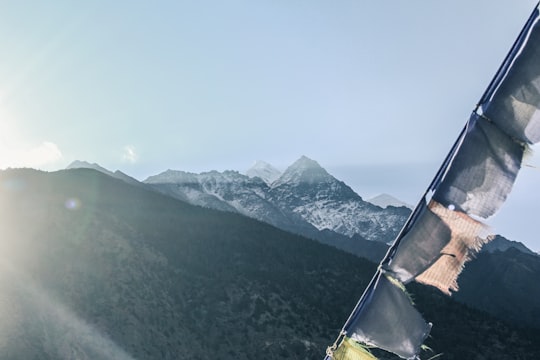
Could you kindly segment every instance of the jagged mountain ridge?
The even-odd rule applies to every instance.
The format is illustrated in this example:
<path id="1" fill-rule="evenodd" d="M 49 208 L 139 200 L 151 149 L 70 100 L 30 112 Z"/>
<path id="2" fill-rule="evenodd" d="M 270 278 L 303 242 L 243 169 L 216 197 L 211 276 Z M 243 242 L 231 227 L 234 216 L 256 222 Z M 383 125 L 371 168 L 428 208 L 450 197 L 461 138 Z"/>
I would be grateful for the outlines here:
<path id="1" fill-rule="evenodd" d="M 231 211 L 269 223 L 279 228 L 298 233 L 316 231 L 316 229 L 292 213 L 284 211 L 271 202 L 268 198 L 269 186 L 265 181 L 258 177 L 249 177 L 232 170 L 221 172 L 213 171 L 197 174 L 172 170 L 168 170 L 158 175 L 149 177 L 144 183 L 159 191 L 191 204 L 224 211 Z"/>
<path id="2" fill-rule="evenodd" d="M 330 231 L 350 238 L 357 236 L 369 240 L 387 243 L 393 240 L 410 212 L 407 208 L 388 207 L 384 209 L 365 201 L 348 186 L 331 175 L 315 161 L 303 156 L 290 166 L 275 180 L 270 184 L 258 176 L 252 177 L 235 172 L 228 171 L 221 173 L 215 171 L 198 174 L 168 171 L 148 178 L 144 182 L 163 192 L 194 204 L 224 210 L 232 210 L 296 233 L 312 237 L 316 231 Z"/>
<path id="3" fill-rule="evenodd" d="M 269 223 L 282 229 L 303 235 L 377 262 L 386 251 L 387 247 L 372 243 L 366 243 L 364 237 L 358 234 L 351 236 L 339 234 L 327 228 L 339 228 L 341 220 L 339 216 L 348 216 L 351 212 L 329 210 L 332 214 L 323 214 L 320 207 L 328 205 L 315 202 L 309 206 L 300 207 L 290 206 L 284 201 L 285 205 L 289 209 L 278 209 L 272 202 L 269 189 L 273 186 L 267 175 L 279 176 L 284 174 L 265 161 L 259 161 L 245 173 L 250 179 L 236 171 L 211 171 L 198 174 L 174 170 L 169 170 L 148 178 L 146 183 L 142 183 L 118 170 L 113 172 L 97 164 L 77 160 L 70 164 L 66 169 L 86 168 L 93 169 L 131 184 L 141 186 L 150 186 L 155 189 L 151 182 L 159 182 L 158 191 L 192 204 L 224 211 L 236 212 Z M 336 180 L 314 161 L 305 156 L 292 166 L 284 177 L 289 179 L 291 183 L 309 183 L 309 178 L 301 168 L 306 168 L 313 173 L 311 178 L 318 178 L 319 185 L 315 182 L 308 186 L 319 186 L 325 182 L 331 187 L 336 187 Z M 509 248 L 515 248 L 527 254 L 538 255 L 519 242 L 509 240 L 497 234 L 494 240 L 487 244 L 481 251 L 504 251 Z M 376 198 L 368 200 L 369 204 L 373 199 L 378 207 L 384 208 L 399 207 L 404 204 L 390 195 L 384 194 Z M 363 199 L 346 185 L 342 184 L 346 197 Z M 303 197 L 309 200 L 310 196 L 294 194 L 297 189 L 288 188 L 293 194 L 284 194 L 288 199 Z M 315 195 L 323 198 L 332 192 L 322 186 L 321 192 Z M 278 199 L 283 197 L 284 190 L 280 189 L 271 195 Z M 302 217 L 300 213 L 305 213 L 306 217 L 316 219 L 315 226 Z M 402 226 L 403 217 L 397 217 L 395 229 Z M 275 187 L 287 187 L 287 181 L 276 182 Z M 343 208 L 350 204 L 342 203 Z M 376 199 L 381 198 L 382 203 Z"/>
<path id="4" fill-rule="evenodd" d="M 320 230 L 328 229 L 343 235 L 350 236 L 359 235 L 369 240 L 388 243 L 394 240 L 402 225 L 410 213 L 409 209 L 392 207 L 384 209 L 365 201 L 347 185 L 331 175 L 315 161 L 303 156 L 289 167 L 272 185 L 270 192 L 270 197 L 274 203 L 297 214 Z"/>

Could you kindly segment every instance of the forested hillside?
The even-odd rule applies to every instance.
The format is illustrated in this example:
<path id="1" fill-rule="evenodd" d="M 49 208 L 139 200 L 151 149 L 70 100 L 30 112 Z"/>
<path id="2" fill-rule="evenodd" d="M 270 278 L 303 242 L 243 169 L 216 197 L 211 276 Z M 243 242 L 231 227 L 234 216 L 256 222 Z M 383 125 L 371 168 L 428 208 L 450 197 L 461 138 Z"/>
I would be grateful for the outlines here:
<path id="1" fill-rule="evenodd" d="M 0 282 L 1 290 L 0 359 L 320 359 L 333 340 L 375 270 L 376 265 L 336 249 L 239 215 L 200 208 L 87 169 L 78 169 L 50 173 L 28 170 L 7 170 L 0 173 Z M 540 337 L 537 331 L 518 329 L 477 311 L 468 308 L 426 287 L 412 286 L 412 294 L 426 319 L 434 323 L 432 335 L 427 344 L 435 351 L 425 353 L 426 358 L 442 352 L 444 359 L 540 359 Z M 392 358 L 382 353 L 381 358 Z"/>

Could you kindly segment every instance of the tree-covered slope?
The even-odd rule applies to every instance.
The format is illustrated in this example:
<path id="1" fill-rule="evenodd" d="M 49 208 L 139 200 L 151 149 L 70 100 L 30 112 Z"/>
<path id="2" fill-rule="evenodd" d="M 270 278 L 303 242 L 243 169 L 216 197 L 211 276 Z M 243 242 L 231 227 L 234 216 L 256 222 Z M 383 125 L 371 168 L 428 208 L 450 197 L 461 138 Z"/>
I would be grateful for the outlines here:
<path id="1" fill-rule="evenodd" d="M 87 169 L 76 169 L 52 173 L 29 170 L 8 170 L 0 173 L 0 317 L 0 359 L 319 359 L 333 340 L 375 270 L 374 264 L 332 248 L 239 215 L 200 208 Z M 537 359 L 540 354 L 536 333 L 518 330 L 459 304 L 424 287 L 413 288 L 419 308 L 434 325 L 433 335 L 428 344 L 448 359 Z"/>

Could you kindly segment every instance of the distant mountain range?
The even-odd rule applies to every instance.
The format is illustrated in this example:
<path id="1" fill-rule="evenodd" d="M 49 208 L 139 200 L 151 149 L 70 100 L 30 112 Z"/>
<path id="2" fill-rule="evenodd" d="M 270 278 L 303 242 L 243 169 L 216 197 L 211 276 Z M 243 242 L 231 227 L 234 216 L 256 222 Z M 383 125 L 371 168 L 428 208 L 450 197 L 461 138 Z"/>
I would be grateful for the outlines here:
<path id="1" fill-rule="evenodd" d="M 390 205 L 385 208 L 366 202 L 348 186 L 331 175 L 316 162 L 306 157 L 302 157 L 281 173 L 266 163 L 259 162 L 247 172 L 250 176 L 234 171 L 211 171 L 199 174 L 170 170 L 151 177 L 134 185 L 156 191 L 190 204 L 231 213 L 236 213 L 268 223 L 280 229 L 325 243 L 378 263 L 389 247 L 386 243 L 392 241 L 410 213 L 410 209 L 405 206 L 397 207 Z M 519 261 L 523 253 L 531 264 L 540 264 L 540 257 L 520 243 L 496 236 L 494 240 L 484 247 L 481 259 L 497 258 L 502 262 L 498 265 L 509 272 L 501 277 L 489 278 L 490 288 L 493 293 L 505 288 L 515 294 L 534 293 L 540 288 L 537 283 L 540 273 L 535 265 L 529 266 L 531 273 L 523 272 L 509 264 Z M 540 326 L 540 307 L 535 298 L 521 298 L 519 307 L 513 306 L 518 302 L 506 302 L 503 297 L 490 307 L 484 306 L 483 295 L 491 292 L 478 293 L 474 290 L 482 287 L 486 279 L 485 274 L 493 271 L 476 266 L 467 266 L 459 282 L 463 289 L 455 295 L 460 301 L 527 326 Z M 118 172 L 103 171 L 99 165 L 79 162 L 79 167 L 89 167 L 119 179 L 123 179 Z M 127 182 L 134 183 L 131 177 Z M 486 262 L 494 266 L 494 262 Z"/>
<path id="2" fill-rule="evenodd" d="M 148 178 L 142 182 L 158 191 L 191 204 L 223 211 L 235 212 L 273 225 L 279 228 L 314 239 L 377 262 L 386 252 L 387 247 L 366 240 L 388 244 L 393 241 L 410 213 L 412 206 L 397 199 L 388 194 L 382 194 L 367 201 L 363 199 L 348 186 L 331 175 L 315 161 L 303 156 L 282 172 L 265 161 L 258 161 L 244 174 L 232 170 L 221 172 L 211 171 L 198 174 L 175 170 L 168 170 Z M 512 247 L 526 253 L 535 254 L 521 243 L 499 236 L 485 247 L 485 251 L 505 250 Z M 67 168 L 91 168 L 133 184 L 142 184 L 118 170 L 114 173 L 98 165 L 82 161 L 75 161 Z"/>
<path id="3" fill-rule="evenodd" d="M 323 358 L 326 346 L 330 345 L 377 267 L 374 263 L 230 211 L 218 211 L 192 205 L 157 192 L 146 185 L 132 184 L 91 169 L 73 169 L 49 173 L 28 169 L 0 171 L 0 327 L 0 359 L 158 360 L 179 359 L 222 359 L 226 360 L 271 359 L 314 359 Z M 435 326 L 426 344 L 435 352 L 425 351 L 421 358 L 428 358 L 443 352 L 443 359 L 531 360 L 540 358 L 539 329 L 521 329 L 527 322 L 513 318 L 514 314 L 526 313 L 531 320 L 538 320 L 537 284 L 538 272 L 536 257 L 511 249 L 482 254 L 478 259 L 479 271 L 472 272 L 471 281 L 476 293 L 470 293 L 476 301 L 493 296 L 499 311 L 511 300 L 514 310 L 508 320 L 504 311 L 499 316 L 518 325 L 512 325 L 459 303 L 431 288 L 414 284 L 409 288 L 419 309 Z M 377 351 L 380 360 L 396 360 L 395 356 Z"/>
<path id="4" fill-rule="evenodd" d="M 236 212 L 268 223 L 291 232 L 314 238 L 318 232 L 332 233 L 350 238 L 354 237 L 386 243 L 393 241 L 404 222 L 410 213 L 410 209 L 403 207 L 380 207 L 365 201 L 348 186 L 331 175 L 315 161 L 303 156 L 286 169 L 283 173 L 279 173 L 271 165 L 259 162 L 244 175 L 234 171 L 226 171 L 222 173 L 214 171 L 198 174 L 169 170 L 149 178 L 143 181 L 159 191 L 192 204 L 216 209 Z"/>

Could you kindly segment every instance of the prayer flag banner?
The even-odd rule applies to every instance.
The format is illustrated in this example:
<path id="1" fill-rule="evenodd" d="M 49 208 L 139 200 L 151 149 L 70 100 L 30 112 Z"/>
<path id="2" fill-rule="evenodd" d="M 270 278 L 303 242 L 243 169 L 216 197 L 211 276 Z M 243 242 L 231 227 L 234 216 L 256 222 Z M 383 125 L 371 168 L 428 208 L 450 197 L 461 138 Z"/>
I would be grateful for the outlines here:
<path id="1" fill-rule="evenodd" d="M 487 226 L 477 219 L 488 219 L 497 212 L 510 193 L 529 145 L 540 142 L 540 17 L 537 5 L 501 66 L 426 191 L 381 263 L 378 270 L 347 321 L 334 345 L 328 349 L 326 360 L 374 360 L 373 355 L 367 350 L 367 346 L 378 347 L 406 359 L 417 359 L 431 327 L 414 307 L 403 285 L 413 280 L 436 287 L 447 295 L 458 290 L 457 279 L 464 266 L 490 239 Z"/>

